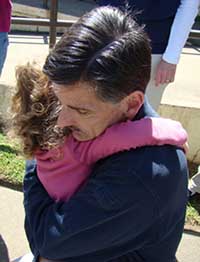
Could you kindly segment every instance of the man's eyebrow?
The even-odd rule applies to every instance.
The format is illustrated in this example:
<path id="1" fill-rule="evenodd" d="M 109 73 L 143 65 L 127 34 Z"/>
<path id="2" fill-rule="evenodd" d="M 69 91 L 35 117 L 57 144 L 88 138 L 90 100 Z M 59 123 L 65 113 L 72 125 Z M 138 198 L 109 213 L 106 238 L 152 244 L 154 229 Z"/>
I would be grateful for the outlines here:
<path id="1" fill-rule="evenodd" d="M 68 105 L 68 107 L 72 109 L 77 111 L 81 110 L 90 111 L 90 110 L 86 108 L 76 107 Z"/>

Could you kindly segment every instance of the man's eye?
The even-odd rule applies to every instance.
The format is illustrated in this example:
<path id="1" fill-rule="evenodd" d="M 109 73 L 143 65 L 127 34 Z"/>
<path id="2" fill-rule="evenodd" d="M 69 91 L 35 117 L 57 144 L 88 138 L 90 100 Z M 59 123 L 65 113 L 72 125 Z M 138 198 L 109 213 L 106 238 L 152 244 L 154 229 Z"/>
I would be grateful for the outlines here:
<path id="1" fill-rule="evenodd" d="M 82 115 L 88 115 L 90 113 L 86 110 L 78 110 L 78 113 Z"/>

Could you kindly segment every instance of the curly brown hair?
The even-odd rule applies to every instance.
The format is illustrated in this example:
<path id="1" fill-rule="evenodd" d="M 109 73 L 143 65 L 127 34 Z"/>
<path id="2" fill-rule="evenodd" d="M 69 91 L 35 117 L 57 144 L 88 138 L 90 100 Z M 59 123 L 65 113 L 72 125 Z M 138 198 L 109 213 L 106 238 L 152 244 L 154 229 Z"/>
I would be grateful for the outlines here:
<path id="1" fill-rule="evenodd" d="M 13 97 L 11 109 L 13 113 L 13 126 L 15 133 L 22 141 L 22 149 L 25 156 L 29 158 L 32 158 L 37 150 L 47 150 L 60 144 L 64 141 L 64 137 L 68 134 L 68 130 L 62 130 L 56 126 L 58 116 L 61 106 L 51 87 L 51 83 L 42 71 L 37 65 L 28 63 L 28 64 L 16 67 L 16 78 L 17 82 L 16 87 L 16 92 Z"/>

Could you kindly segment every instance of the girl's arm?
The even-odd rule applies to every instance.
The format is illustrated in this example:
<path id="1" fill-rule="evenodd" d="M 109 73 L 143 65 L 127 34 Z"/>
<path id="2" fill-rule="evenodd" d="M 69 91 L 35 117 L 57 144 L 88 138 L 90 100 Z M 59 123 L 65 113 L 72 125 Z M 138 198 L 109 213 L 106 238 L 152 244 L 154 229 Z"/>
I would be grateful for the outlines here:
<path id="1" fill-rule="evenodd" d="M 172 145 L 181 146 L 187 141 L 187 134 L 180 123 L 176 121 L 168 119 L 153 117 L 155 118 L 144 118 L 140 120 L 136 121 L 128 121 L 116 124 L 107 129 L 104 133 L 95 139 L 85 142 L 81 142 L 76 145 L 74 154 L 77 154 L 80 161 L 89 164 L 95 163 L 98 160 L 123 150 L 127 150 L 149 145 L 161 145 L 168 144 Z"/>

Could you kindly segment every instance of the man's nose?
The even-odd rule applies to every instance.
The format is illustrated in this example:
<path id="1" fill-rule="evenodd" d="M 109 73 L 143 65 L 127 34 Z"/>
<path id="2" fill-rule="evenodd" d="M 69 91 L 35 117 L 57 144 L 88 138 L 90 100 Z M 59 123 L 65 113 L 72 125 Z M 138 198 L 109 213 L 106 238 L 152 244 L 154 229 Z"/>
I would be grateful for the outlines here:
<path id="1" fill-rule="evenodd" d="M 62 109 L 59 114 L 57 122 L 57 126 L 61 128 L 62 128 L 75 125 L 75 122 L 73 118 L 72 112 L 67 111 L 69 110 Z"/>

